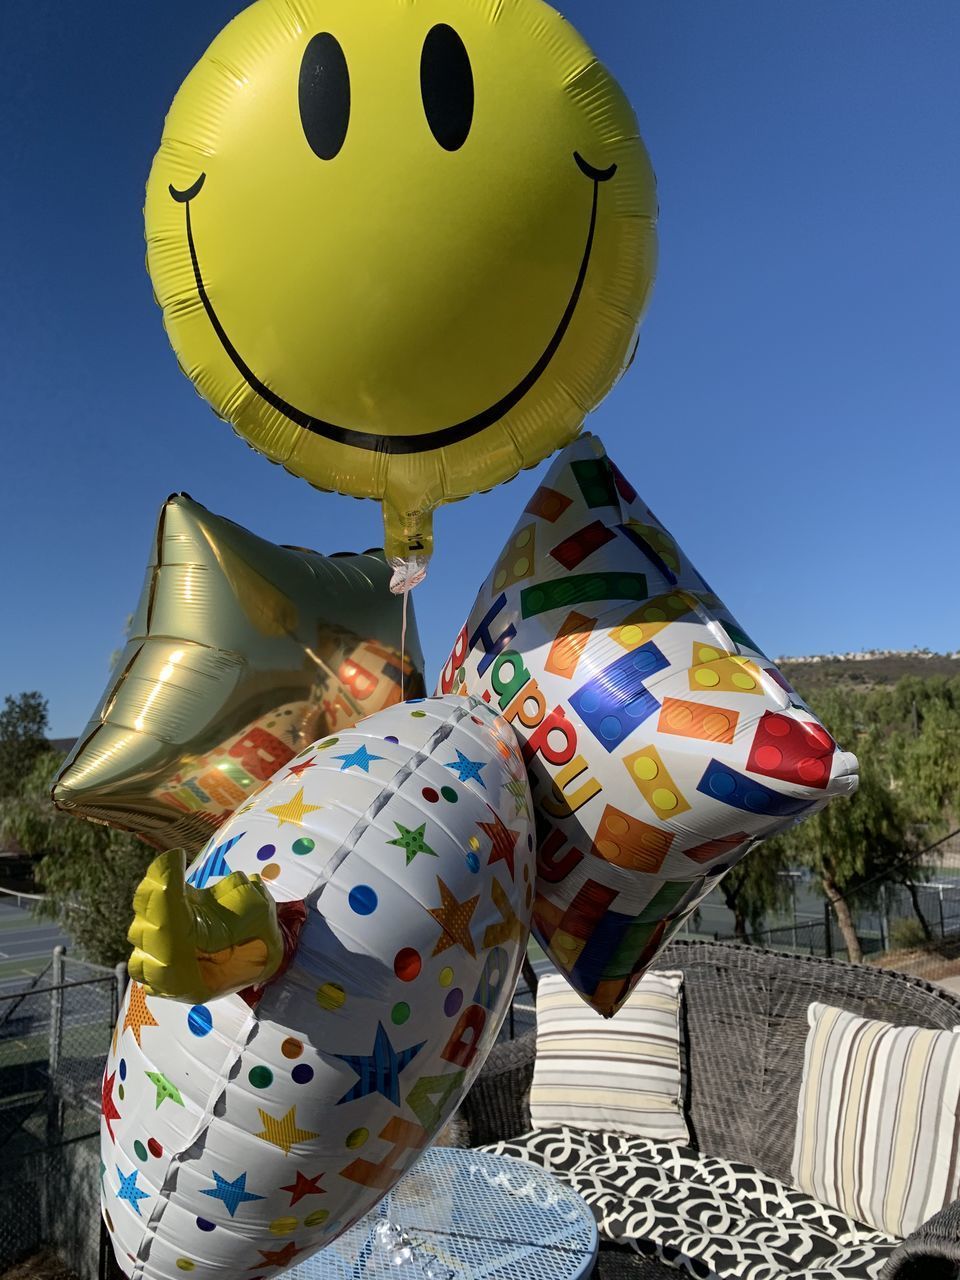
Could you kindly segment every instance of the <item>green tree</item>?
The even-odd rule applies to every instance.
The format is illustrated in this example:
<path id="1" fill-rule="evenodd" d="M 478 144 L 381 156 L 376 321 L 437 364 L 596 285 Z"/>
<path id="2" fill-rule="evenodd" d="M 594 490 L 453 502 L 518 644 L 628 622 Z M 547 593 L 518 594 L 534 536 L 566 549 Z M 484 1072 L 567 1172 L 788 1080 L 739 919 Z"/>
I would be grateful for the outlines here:
<path id="1" fill-rule="evenodd" d="M 130 950 L 125 935 L 133 917 L 132 901 L 134 892 L 155 852 L 134 836 L 64 814 L 53 807 L 49 794 L 64 757 L 49 751 L 38 757 L 16 794 L 0 799 L 0 825 L 13 835 L 24 850 L 39 860 L 34 873 L 46 896 L 39 906 L 39 913 L 59 921 L 88 960 L 111 966 L 127 958 Z"/>
<path id="2" fill-rule="evenodd" d="M 749 943 L 749 931 L 759 930 L 769 916 L 783 912 L 790 901 L 791 889 L 789 874 L 788 848 L 778 841 L 769 841 L 750 853 L 728 872 L 719 885 L 727 909 L 734 915 L 734 930 L 737 938 Z"/>
<path id="3" fill-rule="evenodd" d="M 888 756 L 893 786 L 926 830 L 928 845 L 956 826 L 960 805 L 960 679 L 923 681 L 909 678 L 895 688 L 888 715 Z"/>
<path id="4" fill-rule="evenodd" d="M 839 741 L 860 759 L 860 789 L 849 802 L 833 802 L 811 819 L 782 834 L 776 842 L 788 859 L 810 866 L 835 914 L 851 961 L 863 960 L 850 901 L 856 896 L 860 905 L 875 901 L 884 880 L 903 884 L 910 890 L 920 922 L 929 933 L 914 886 L 926 874 L 910 861 L 929 842 L 923 836 L 944 819 L 943 747 L 936 748 L 934 731 L 941 723 L 936 698 L 929 702 L 929 715 L 914 715 L 915 690 L 897 688 L 872 692 L 853 690 L 819 692 L 815 700 L 815 710 Z"/>
<path id="5" fill-rule="evenodd" d="M 37 758 L 49 749 L 46 734 L 48 726 L 48 709 L 46 701 L 38 691 L 20 693 L 18 697 L 6 695 L 4 708 L 0 712 L 0 798 L 14 794 L 28 774 Z"/>

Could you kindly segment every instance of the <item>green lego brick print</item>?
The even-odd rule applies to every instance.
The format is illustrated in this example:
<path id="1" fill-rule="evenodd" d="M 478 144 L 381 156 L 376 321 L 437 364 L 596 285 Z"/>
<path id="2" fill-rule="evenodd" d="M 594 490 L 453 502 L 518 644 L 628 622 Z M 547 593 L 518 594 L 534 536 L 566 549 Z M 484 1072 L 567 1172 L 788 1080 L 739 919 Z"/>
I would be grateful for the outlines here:
<path id="1" fill-rule="evenodd" d="M 603 574 L 571 575 L 555 581 L 537 584 L 521 592 L 521 609 L 523 618 L 528 619 L 559 608 L 569 608 L 576 604 L 610 600 L 644 601 L 649 595 L 646 575 L 637 573 L 607 573 Z"/>
<path id="2" fill-rule="evenodd" d="M 571 463 L 571 467 L 587 506 L 592 509 L 607 507 L 619 508 L 619 501 L 615 485 L 615 480 L 611 467 L 606 459 L 588 459 Z"/>

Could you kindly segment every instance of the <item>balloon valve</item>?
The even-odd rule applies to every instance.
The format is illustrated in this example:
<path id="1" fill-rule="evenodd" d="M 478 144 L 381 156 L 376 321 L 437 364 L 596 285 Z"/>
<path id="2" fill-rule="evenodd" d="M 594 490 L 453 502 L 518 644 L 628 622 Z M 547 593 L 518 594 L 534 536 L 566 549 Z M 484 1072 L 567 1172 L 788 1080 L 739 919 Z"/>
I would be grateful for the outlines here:
<path id="1" fill-rule="evenodd" d="M 390 559 L 390 566 L 393 571 L 390 587 L 391 592 L 396 595 L 405 595 L 423 582 L 427 574 L 428 561 L 425 557 L 415 556 L 410 558 L 395 557 Z"/>

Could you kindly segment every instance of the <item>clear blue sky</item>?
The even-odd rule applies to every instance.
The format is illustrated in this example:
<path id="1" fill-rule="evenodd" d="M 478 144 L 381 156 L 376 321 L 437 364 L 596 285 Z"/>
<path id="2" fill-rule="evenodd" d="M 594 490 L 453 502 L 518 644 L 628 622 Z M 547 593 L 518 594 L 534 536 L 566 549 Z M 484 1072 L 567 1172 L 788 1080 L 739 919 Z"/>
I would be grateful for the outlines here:
<path id="1" fill-rule="evenodd" d="M 662 259 L 658 285 L 632 372 L 591 421 L 613 456 L 748 628 L 773 655 L 868 647 L 959 647 L 958 500 L 960 400 L 960 3 L 949 0 L 561 0 L 560 5 L 627 87 L 660 178 Z M 122 6 L 42 0 L 4 0 L 0 25 L 5 53 L 0 88 L 3 406 L 0 523 L 0 693 L 36 687 L 49 696 L 54 734 L 80 731 L 104 685 L 109 656 L 137 597 L 157 510 L 168 493 L 181 490 L 275 541 L 333 549 L 363 549 L 380 541 L 379 507 L 317 492 L 253 454 L 214 418 L 176 368 L 143 267 L 141 194 L 167 106 L 179 82 L 238 4 L 220 0 L 168 0 Z M 528 473 L 500 490 L 440 512 L 432 575 L 415 597 L 432 677 L 536 478 Z"/>

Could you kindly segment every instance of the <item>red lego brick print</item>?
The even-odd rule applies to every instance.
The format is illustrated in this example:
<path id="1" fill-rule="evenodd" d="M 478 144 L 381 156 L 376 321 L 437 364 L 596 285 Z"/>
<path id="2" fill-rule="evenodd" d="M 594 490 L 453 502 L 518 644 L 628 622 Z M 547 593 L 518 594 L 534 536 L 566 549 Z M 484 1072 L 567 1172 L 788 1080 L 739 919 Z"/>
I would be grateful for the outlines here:
<path id="1" fill-rule="evenodd" d="M 600 521 L 596 521 L 565 540 L 550 552 L 551 556 L 569 571 L 576 569 L 593 553 L 614 539 L 615 535 L 609 528 Z"/>
<path id="2" fill-rule="evenodd" d="M 761 718 L 746 766 L 748 771 L 797 785 L 821 789 L 826 789 L 830 778 L 832 758 L 836 749 L 835 743 L 821 726 L 786 715 L 768 712 Z"/>

